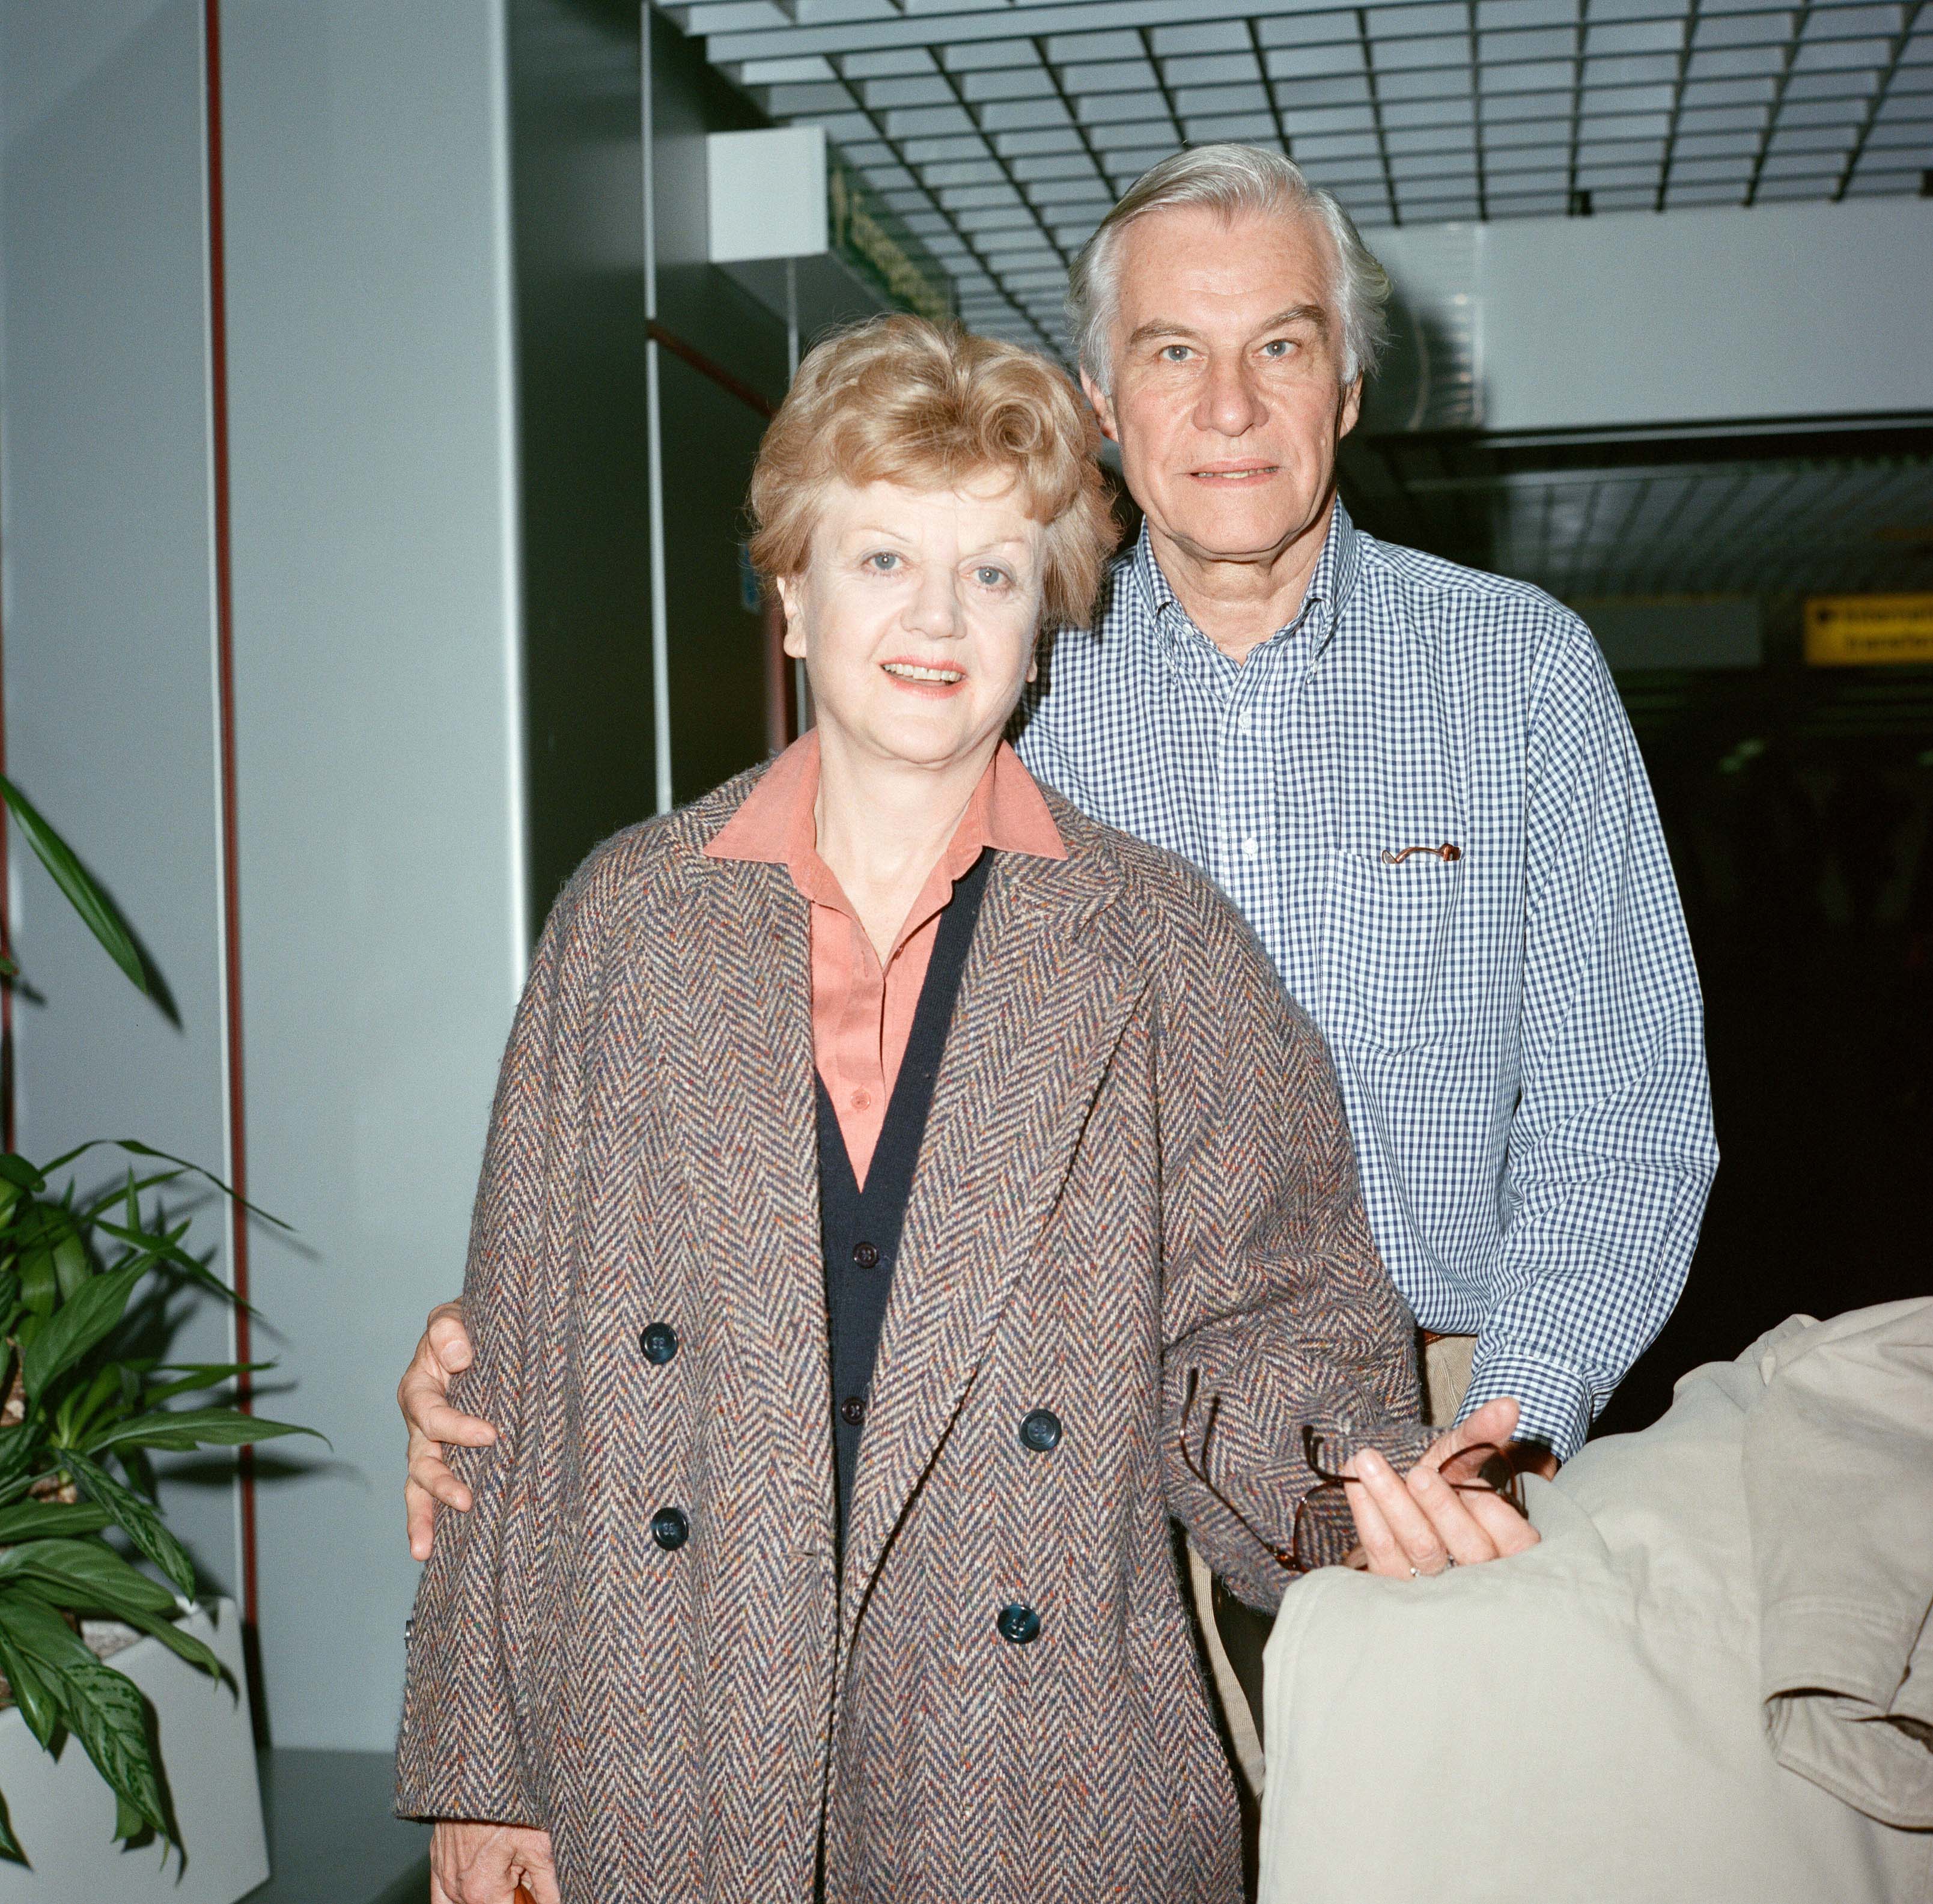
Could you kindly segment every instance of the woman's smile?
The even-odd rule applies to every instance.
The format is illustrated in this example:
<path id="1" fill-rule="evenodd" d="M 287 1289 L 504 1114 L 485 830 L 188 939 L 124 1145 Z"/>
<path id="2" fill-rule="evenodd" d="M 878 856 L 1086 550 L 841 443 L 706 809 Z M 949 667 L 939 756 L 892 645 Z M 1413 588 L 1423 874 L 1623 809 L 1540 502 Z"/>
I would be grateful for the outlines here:
<path id="1" fill-rule="evenodd" d="M 880 663 L 882 670 L 902 687 L 928 698 L 944 698 L 956 692 L 965 684 L 966 675 L 963 670 L 945 663 L 923 662 L 906 658 L 897 658 Z"/>

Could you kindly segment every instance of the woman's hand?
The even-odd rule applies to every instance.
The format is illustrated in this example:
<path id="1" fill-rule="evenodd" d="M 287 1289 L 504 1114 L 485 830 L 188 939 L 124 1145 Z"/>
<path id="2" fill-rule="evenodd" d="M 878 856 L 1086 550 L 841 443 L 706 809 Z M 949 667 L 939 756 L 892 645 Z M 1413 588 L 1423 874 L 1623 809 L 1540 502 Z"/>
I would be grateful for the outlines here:
<path id="1" fill-rule="evenodd" d="M 1407 1476 L 1399 1476 L 1384 1457 L 1366 1449 L 1341 1470 L 1349 1480 L 1347 1493 L 1369 1572 L 1391 1576 L 1436 1575 L 1450 1566 L 1475 1564 L 1523 1551 L 1540 1541 L 1538 1530 L 1501 1496 L 1481 1490 L 1459 1490 L 1444 1479 L 1440 1470 L 1454 1457 L 1478 1443 L 1506 1446 L 1517 1424 L 1518 1406 L 1512 1398 L 1500 1398 L 1487 1403 L 1435 1441 Z"/>
<path id="2" fill-rule="evenodd" d="M 533 1904 L 561 1904 L 548 1833 L 535 1828 L 466 1821 L 439 1821 L 434 1827 L 431 1839 L 430 1904 L 513 1904 L 520 1884 L 527 1890 Z"/>
<path id="3" fill-rule="evenodd" d="M 473 1499 L 470 1489 L 456 1479 L 443 1458 L 445 1444 L 486 1446 L 497 1438 L 490 1424 L 449 1407 L 446 1398 L 451 1377 L 470 1366 L 473 1352 L 457 1303 L 446 1302 L 431 1310 L 414 1355 L 398 1386 L 398 1401 L 409 1431 L 405 1495 L 406 1522 L 411 1553 L 417 1560 L 427 1560 L 431 1553 L 436 1506 L 439 1502 L 458 1512 L 468 1512 Z"/>

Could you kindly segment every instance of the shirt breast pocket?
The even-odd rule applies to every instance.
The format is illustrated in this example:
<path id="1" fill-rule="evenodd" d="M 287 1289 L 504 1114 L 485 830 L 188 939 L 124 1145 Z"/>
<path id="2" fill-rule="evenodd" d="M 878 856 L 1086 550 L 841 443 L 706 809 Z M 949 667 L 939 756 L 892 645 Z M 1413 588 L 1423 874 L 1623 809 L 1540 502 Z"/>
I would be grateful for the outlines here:
<path id="1" fill-rule="evenodd" d="M 1392 1050 L 1413 1050 L 1443 1035 L 1440 1002 L 1444 963 L 1461 895 L 1463 865 L 1457 848 L 1433 847 L 1406 852 L 1378 848 L 1348 847 L 1334 849 L 1330 872 L 1323 954 L 1324 1030 L 1332 1038 Z"/>

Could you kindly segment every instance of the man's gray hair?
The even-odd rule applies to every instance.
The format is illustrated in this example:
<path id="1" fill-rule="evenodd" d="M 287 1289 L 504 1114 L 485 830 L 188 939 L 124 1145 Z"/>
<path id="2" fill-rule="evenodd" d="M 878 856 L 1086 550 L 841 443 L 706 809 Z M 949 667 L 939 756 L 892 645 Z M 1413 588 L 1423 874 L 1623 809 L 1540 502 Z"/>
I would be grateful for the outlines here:
<path id="1" fill-rule="evenodd" d="M 1366 248 L 1348 215 L 1333 194 L 1310 183 L 1300 168 L 1283 155 L 1241 143 L 1212 143 L 1182 151 L 1144 173 L 1110 212 L 1070 267 L 1066 310 L 1069 333 L 1081 366 L 1102 390 L 1111 390 L 1113 372 L 1108 336 L 1118 303 L 1118 261 L 1121 234 L 1132 221 L 1154 210 L 1180 206 L 1208 206 L 1231 218 L 1242 214 L 1291 212 L 1312 219 L 1327 236 L 1336 261 L 1330 292 L 1342 331 L 1343 383 L 1372 371 L 1388 335 L 1385 310 L 1391 284 L 1382 266 Z"/>

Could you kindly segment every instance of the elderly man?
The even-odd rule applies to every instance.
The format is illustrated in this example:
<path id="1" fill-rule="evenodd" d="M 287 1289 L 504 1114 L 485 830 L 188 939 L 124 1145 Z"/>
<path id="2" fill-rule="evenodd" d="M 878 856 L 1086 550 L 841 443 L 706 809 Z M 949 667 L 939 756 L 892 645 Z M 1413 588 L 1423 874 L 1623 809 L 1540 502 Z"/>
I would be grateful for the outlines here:
<path id="1" fill-rule="evenodd" d="M 1096 816 L 1183 853 L 1213 875 L 1248 917 L 1291 992 L 1318 1020 L 1339 1067 L 1378 1247 L 1436 1352 L 1429 1359 L 1432 1407 L 1459 1414 L 1502 1394 L 1520 1400 L 1520 1442 L 1564 1459 L 1675 1305 L 1715 1165 L 1697 978 L 1644 769 L 1604 663 L 1585 626 L 1541 591 L 1381 542 L 1356 530 L 1335 491 L 1336 460 L 1381 338 L 1388 281 L 1336 203 L 1276 155 L 1224 145 L 1185 152 L 1144 176 L 1104 221 L 1073 269 L 1069 314 L 1086 388 L 1146 521 L 1096 628 L 1060 636 L 1020 748 L 1031 770 Z"/>
<path id="2" fill-rule="evenodd" d="M 1670 1314 L 1683 1281 L 1715 1164 L 1697 977 L 1643 767 L 1604 663 L 1585 626 L 1539 590 L 1382 543 L 1355 529 L 1335 491 L 1336 458 L 1382 337 L 1388 281 L 1336 203 L 1276 155 L 1225 145 L 1183 152 L 1141 179 L 1102 224 L 1072 271 L 1069 318 L 1084 382 L 1145 519 L 1096 627 L 1062 635 L 1020 746 L 1030 770 L 1093 815 L 1183 853 L 1212 874 L 1248 916 L 1291 992 L 1317 1017 L 1337 1063 L 1376 1243 L 1426 1336 L 1426 1400 L 1441 1422 L 1504 1394 L 1519 1398 L 1523 1458 L 1547 1473 L 1582 1444 L 1592 1419 Z M 1258 1635 L 1225 1603 L 1219 1623 L 1252 1699 L 1259 1680 Z"/>
<path id="3" fill-rule="evenodd" d="M 1176 155 L 1142 178 L 1102 223 L 1072 270 L 1069 311 L 1084 383 L 1145 518 L 1096 627 L 1059 636 L 1018 744 L 1028 767 L 1093 816 L 1183 854 L 1213 875 L 1244 912 L 1290 991 L 1317 1019 L 1338 1068 L 1375 1242 L 1426 1338 L 1429 1404 L 1441 1423 L 1502 1395 L 1518 1398 L 1520 1457 L 1548 1472 L 1569 1454 L 1676 1301 L 1715 1167 L 1697 981 L 1643 763 L 1589 629 L 1541 591 L 1383 543 L 1356 530 L 1335 492 L 1336 457 L 1381 339 L 1388 281 L 1339 206 L 1284 158 L 1248 147 L 1210 145 Z M 413 1427 L 412 1541 L 427 1551 L 431 1496 L 466 1504 L 428 1435 L 464 1440 L 488 1432 L 439 1405 L 447 1371 L 468 1361 L 459 1323 L 446 1311 L 434 1320 L 403 1389 Z M 1384 1534 L 1426 1572 L 1442 1564 L 1450 1544 L 1426 1506 Z"/>

